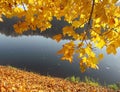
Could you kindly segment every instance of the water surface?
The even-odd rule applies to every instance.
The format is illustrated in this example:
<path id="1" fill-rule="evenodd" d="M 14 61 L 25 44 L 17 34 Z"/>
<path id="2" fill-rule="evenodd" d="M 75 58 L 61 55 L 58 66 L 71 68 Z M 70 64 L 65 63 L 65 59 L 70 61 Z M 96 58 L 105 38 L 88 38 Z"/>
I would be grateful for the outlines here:
<path id="1" fill-rule="evenodd" d="M 91 78 L 99 79 L 99 81 L 103 83 L 103 82 L 110 83 L 119 82 L 120 80 L 120 61 L 119 56 L 120 58 L 120 54 L 118 51 L 118 54 L 116 56 L 112 55 L 107 55 L 104 50 L 104 49 L 101 51 L 96 51 L 97 53 L 100 52 L 104 52 L 105 56 L 105 58 L 100 62 L 99 67 L 101 69 L 97 70 L 89 69 L 84 73 L 81 73 L 80 71 L 79 64 L 79 60 L 75 58 L 73 63 L 71 65 L 69 62 L 65 61 L 61 61 L 60 58 L 61 56 L 56 54 L 56 53 L 62 46 L 65 42 L 68 42 L 68 40 L 64 40 L 59 43 L 58 43 L 50 38 L 46 38 L 42 36 L 23 36 L 15 37 L 7 36 L 0 34 L 0 64 L 3 65 L 9 65 L 25 69 L 31 71 L 37 72 L 41 74 L 55 76 L 64 78 L 72 75 L 79 76 L 82 78 L 83 78 L 86 76 L 93 77 Z"/>

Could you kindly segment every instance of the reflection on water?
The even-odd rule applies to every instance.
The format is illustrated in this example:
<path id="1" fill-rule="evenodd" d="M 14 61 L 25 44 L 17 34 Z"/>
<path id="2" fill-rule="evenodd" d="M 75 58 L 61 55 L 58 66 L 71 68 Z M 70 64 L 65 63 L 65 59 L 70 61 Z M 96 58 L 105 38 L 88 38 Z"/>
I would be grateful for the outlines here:
<path id="1" fill-rule="evenodd" d="M 6 22 L 8 26 L 7 27 L 3 27 L 6 25 L 3 23 L 1 23 L 0 29 L 2 30 L 0 36 L 0 64 L 3 65 L 10 65 L 21 68 L 31 71 L 37 72 L 41 74 L 54 76 L 61 77 L 66 78 L 64 77 L 73 76 L 71 75 L 79 76 L 82 78 L 86 77 L 84 76 L 89 76 L 96 79 L 100 79 L 98 80 L 102 83 L 106 82 L 107 83 L 109 83 L 120 82 L 120 61 L 119 56 L 120 58 L 120 52 L 115 56 L 113 55 L 107 55 L 105 51 L 105 49 L 101 50 L 97 50 L 96 53 L 101 52 L 102 52 L 105 54 L 105 58 L 101 61 L 99 65 L 100 69 L 98 70 L 88 69 L 85 73 L 81 73 L 79 67 L 79 63 L 76 57 L 74 60 L 75 62 L 74 61 L 71 65 L 69 62 L 60 60 L 60 56 L 55 53 L 62 47 L 62 44 L 66 43 L 64 42 L 68 42 L 68 40 L 63 40 L 59 43 L 58 43 L 50 38 L 48 37 L 52 37 L 52 32 L 49 32 L 49 34 L 43 35 L 48 38 L 45 38 L 42 36 L 36 34 L 35 36 L 21 36 L 15 37 L 16 34 L 16 36 L 18 35 L 13 32 L 15 31 L 6 31 L 12 29 L 6 28 L 10 26 L 11 25 L 7 22 Z M 4 36 L 7 34 L 8 36 Z M 50 36 L 48 35 L 51 34 Z M 117 50 L 120 51 L 119 49 Z M 4 33 L 5 35 L 3 35 Z"/>

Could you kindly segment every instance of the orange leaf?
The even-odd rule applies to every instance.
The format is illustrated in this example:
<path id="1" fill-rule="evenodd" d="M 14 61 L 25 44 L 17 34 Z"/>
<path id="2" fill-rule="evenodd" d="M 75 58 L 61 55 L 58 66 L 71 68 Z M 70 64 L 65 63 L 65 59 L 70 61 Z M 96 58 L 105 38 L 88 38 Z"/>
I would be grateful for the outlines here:
<path id="1" fill-rule="evenodd" d="M 3 22 L 2 15 L 0 15 L 0 22 Z"/>
<path id="2" fill-rule="evenodd" d="M 99 57 L 98 55 L 99 60 L 103 59 L 104 55 L 103 54 L 99 54 Z"/>
<path id="3" fill-rule="evenodd" d="M 62 34 L 57 34 L 59 35 L 56 35 L 52 38 L 58 42 L 61 40 L 62 36 Z"/>

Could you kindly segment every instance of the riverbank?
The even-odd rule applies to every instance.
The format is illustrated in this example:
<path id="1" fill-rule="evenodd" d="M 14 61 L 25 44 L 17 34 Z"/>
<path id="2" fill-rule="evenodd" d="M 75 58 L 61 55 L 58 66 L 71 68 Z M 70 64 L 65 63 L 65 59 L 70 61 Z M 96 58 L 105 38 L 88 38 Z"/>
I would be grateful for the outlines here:
<path id="1" fill-rule="evenodd" d="M 100 86 L 96 86 L 84 83 L 84 82 L 77 83 L 68 81 L 64 79 L 60 78 L 56 78 L 48 76 L 45 76 L 31 72 L 29 72 L 12 67 L 8 66 L 0 66 L 0 92 L 115 92 L 114 90 L 104 87 Z"/>

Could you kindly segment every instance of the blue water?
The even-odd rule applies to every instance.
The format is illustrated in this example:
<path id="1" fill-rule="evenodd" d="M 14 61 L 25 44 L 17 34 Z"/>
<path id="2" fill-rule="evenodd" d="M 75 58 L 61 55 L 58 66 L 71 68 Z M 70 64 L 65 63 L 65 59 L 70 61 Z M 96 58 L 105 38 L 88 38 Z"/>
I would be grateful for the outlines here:
<path id="1" fill-rule="evenodd" d="M 35 72 L 46 75 L 48 75 L 65 78 L 66 77 L 74 75 L 83 78 L 86 76 L 92 77 L 93 78 L 97 80 L 98 79 L 100 80 L 98 81 L 102 83 L 106 82 L 106 84 L 120 82 L 120 52 L 119 48 L 118 51 L 117 55 L 107 55 L 105 51 L 105 49 L 95 51 L 98 53 L 102 52 L 105 54 L 105 58 L 99 63 L 99 70 L 88 69 L 85 73 L 81 73 L 80 70 L 79 65 L 79 61 L 76 57 L 71 65 L 69 62 L 65 61 L 61 61 L 60 58 L 61 56 L 56 54 L 57 51 L 61 48 L 63 44 L 69 41 L 70 40 L 63 40 L 58 43 L 50 38 L 46 38 L 43 36 L 17 36 L 19 37 L 5 36 L 4 34 L 0 34 L 0 64 L 3 65 L 9 65 Z"/>

